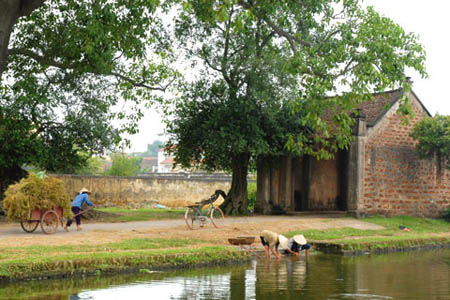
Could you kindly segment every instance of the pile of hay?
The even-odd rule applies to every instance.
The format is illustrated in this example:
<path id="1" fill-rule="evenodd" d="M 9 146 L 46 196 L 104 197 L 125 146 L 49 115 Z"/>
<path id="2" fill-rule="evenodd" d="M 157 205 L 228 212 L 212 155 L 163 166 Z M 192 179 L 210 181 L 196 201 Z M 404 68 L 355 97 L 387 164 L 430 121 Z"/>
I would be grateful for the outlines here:
<path id="1" fill-rule="evenodd" d="M 64 217 L 68 218 L 72 218 L 71 207 L 71 200 L 66 190 L 62 180 L 52 177 L 40 178 L 33 174 L 31 174 L 26 178 L 20 180 L 20 182 L 9 186 L 5 193 L 5 197 L 3 201 L 3 206 L 7 214 L 9 220 L 29 220 L 31 209 L 51 209 L 55 207 L 62 207 Z"/>

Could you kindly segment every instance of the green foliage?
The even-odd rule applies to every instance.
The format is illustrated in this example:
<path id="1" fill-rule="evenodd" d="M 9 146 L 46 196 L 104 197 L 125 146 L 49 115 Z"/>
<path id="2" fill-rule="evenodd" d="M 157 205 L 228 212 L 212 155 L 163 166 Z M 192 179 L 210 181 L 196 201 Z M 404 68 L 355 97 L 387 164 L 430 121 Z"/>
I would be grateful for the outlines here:
<path id="1" fill-rule="evenodd" d="M 248 210 L 252 212 L 253 210 L 254 212 L 254 208 L 256 201 L 257 186 L 256 182 L 250 182 L 248 185 L 248 191 L 247 189 L 248 197 Z"/>
<path id="2" fill-rule="evenodd" d="M 153 141 L 153 143 L 149 144 L 147 144 L 147 150 L 146 154 L 148 154 L 148 156 L 157 156 L 158 154 L 159 149 L 163 147 L 163 142 L 156 140 L 157 141 Z"/>
<path id="3" fill-rule="evenodd" d="M 86 164 L 78 169 L 74 170 L 73 174 L 86 175 L 99 175 L 101 171 L 102 167 L 105 163 L 105 160 L 101 157 L 95 156 L 91 156 L 86 160 Z"/>
<path id="4" fill-rule="evenodd" d="M 450 116 L 445 116 L 437 115 L 434 117 L 425 117 L 415 125 L 410 135 L 419 142 L 416 147 L 417 152 L 421 158 L 430 159 L 436 158 L 440 161 L 442 161 L 447 168 L 450 169 Z"/>
<path id="5" fill-rule="evenodd" d="M 163 147 L 164 145 L 164 143 L 158 140 L 157 140 L 148 145 L 147 143 L 147 151 L 143 152 L 137 152 L 132 154 L 133 156 L 140 157 L 156 157 L 158 154 L 159 149 Z"/>
<path id="6" fill-rule="evenodd" d="M 450 207 L 449 207 L 444 211 L 443 218 L 450 222 Z"/>
<path id="7" fill-rule="evenodd" d="M 307 1 L 307 6 L 291 0 L 273 1 L 217 1 L 185 0 L 180 8 L 180 16 L 177 21 L 175 31 L 181 53 L 190 61 L 197 72 L 177 82 L 177 97 L 167 105 L 167 131 L 170 136 L 167 147 L 175 156 L 176 163 L 186 167 L 198 166 L 210 170 L 232 170 L 234 174 L 231 195 L 246 199 L 247 192 L 242 182 L 247 174 L 248 165 L 268 156 L 296 154 L 301 155 L 307 154 L 322 159 L 329 159 L 337 150 L 347 147 L 351 140 L 351 127 L 353 120 L 350 116 L 361 102 L 371 100 L 373 92 L 383 91 L 388 88 L 409 88 L 405 73 L 406 68 L 413 68 L 425 77 L 424 63 L 425 54 L 415 35 L 405 33 L 401 27 L 389 19 L 381 16 L 371 8 L 363 9 L 356 0 L 349 1 L 329 0 Z M 407 98 L 401 107 L 407 107 Z"/>
<path id="8" fill-rule="evenodd" d="M 160 0 L 119 1 L 97 0 L 78 1 L 74 0 L 45 1 L 30 14 L 19 18 L 14 26 L 8 50 L 0 53 L 8 53 L 6 68 L 0 76 L 0 144 L 0 168 L 10 168 L 15 166 L 32 165 L 54 171 L 68 168 L 79 169 L 87 159 L 80 153 L 99 154 L 112 149 L 121 141 L 121 133 L 136 133 L 138 120 L 142 117 L 141 106 L 159 99 L 154 91 L 164 91 L 174 73 L 167 67 L 173 59 L 163 25 L 156 15 L 156 11 L 160 6 Z M 120 101 L 121 109 L 116 109 Z M 121 123 L 120 127 L 112 126 Z"/>
<path id="9" fill-rule="evenodd" d="M 182 15 L 176 29 L 177 36 L 182 42 L 179 48 L 186 49 L 186 57 L 199 58 L 203 65 L 196 67 L 202 70 L 199 82 L 207 78 L 215 82 L 207 82 L 205 88 L 217 98 L 222 98 L 227 105 L 235 108 L 236 119 L 247 124 L 245 134 L 252 133 L 248 139 L 240 139 L 236 142 L 242 149 L 263 127 L 255 122 L 250 114 L 266 111 L 264 105 L 252 108 L 254 99 L 263 102 L 280 101 L 286 105 L 286 98 L 294 102 L 292 109 L 300 113 L 300 121 L 308 130 L 294 131 L 287 145 L 301 153 L 306 153 L 321 158 L 330 158 L 335 151 L 348 145 L 351 133 L 348 127 L 353 123 L 348 113 L 355 110 L 358 104 L 371 98 L 372 93 L 395 87 L 409 88 L 405 75 L 405 69 L 409 67 L 418 71 L 422 76 L 426 76 L 424 68 L 425 53 L 414 34 L 407 33 L 390 19 L 381 16 L 371 8 L 363 9 L 357 1 L 322 0 L 318 1 L 309 1 L 307 6 L 291 1 L 210 1 L 206 4 L 200 0 L 185 0 Z M 408 112 L 408 99 L 403 99 L 402 112 Z M 325 110 L 333 113 L 330 122 L 323 117 Z M 258 151 L 265 144 L 254 142 Z M 247 114 L 247 118 L 242 118 L 239 114 Z M 340 97 L 328 97 L 340 93 Z M 204 99 L 211 102 L 211 96 Z M 192 101 L 188 96 L 184 101 Z M 229 141 L 234 149 L 233 141 Z M 235 119 L 229 120 L 235 124 Z"/>
<path id="10" fill-rule="evenodd" d="M 29 220 L 31 210 L 36 209 L 52 209 L 55 207 L 62 207 L 64 216 L 67 217 L 71 217 L 71 200 L 66 191 L 63 181 L 53 177 L 48 177 L 42 178 L 30 173 L 28 177 L 23 179 L 18 183 L 9 186 L 5 193 L 5 197 L 3 201 L 3 206 L 10 220 Z"/>
<path id="11" fill-rule="evenodd" d="M 69 164 L 62 166 L 60 166 L 53 171 L 54 173 L 65 174 L 92 175 L 98 175 L 101 173 L 102 169 L 106 162 L 103 158 L 98 156 L 94 156 L 84 152 L 78 152 L 77 154 L 80 160 L 78 164 Z M 40 170 L 41 168 L 32 167 L 31 170 Z"/>
<path id="12" fill-rule="evenodd" d="M 133 157 L 129 157 L 122 153 L 113 153 L 111 156 L 112 163 L 111 167 L 104 172 L 105 175 L 114 176 L 135 176 L 139 174 L 140 168 L 140 161 L 141 159 Z"/>

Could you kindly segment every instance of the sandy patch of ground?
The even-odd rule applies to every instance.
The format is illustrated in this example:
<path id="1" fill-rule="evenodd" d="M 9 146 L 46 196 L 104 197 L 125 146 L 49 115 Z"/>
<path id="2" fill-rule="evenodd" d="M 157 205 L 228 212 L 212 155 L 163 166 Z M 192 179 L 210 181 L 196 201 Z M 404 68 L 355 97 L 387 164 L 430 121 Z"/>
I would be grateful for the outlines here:
<path id="1" fill-rule="evenodd" d="M 189 230 L 183 220 L 171 220 L 136 222 L 120 223 L 95 223 L 83 224 L 83 230 L 78 232 L 72 227 L 70 232 L 65 232 L 60 228 L 57 233 L 50 235 L 43 234 L 39 228 L 33 233 L 26 233 L 22 231 L 19 224 L 12 224 L 0 225 L 0 246 L 15 247 L 35 245 L 89 245 L 111 243 L 133 238 L 188 238 L 205 240 L 214 245 L 228 245 L 228 238 L 243 236 L 253 236 L 258 237 L 261 230 L 268 229 L 279 233 L 297 230 L 318 229 L 349 227 L 360 229 L 383 229 L 381 226 L 349 218 L 344 218 L 313 216 L 302 217 L 294 216 L 256 216 L 252 217 L 227 217 L 221 228 L 216 228 L 209 223 L 204 227 L 197 230 Z"/>

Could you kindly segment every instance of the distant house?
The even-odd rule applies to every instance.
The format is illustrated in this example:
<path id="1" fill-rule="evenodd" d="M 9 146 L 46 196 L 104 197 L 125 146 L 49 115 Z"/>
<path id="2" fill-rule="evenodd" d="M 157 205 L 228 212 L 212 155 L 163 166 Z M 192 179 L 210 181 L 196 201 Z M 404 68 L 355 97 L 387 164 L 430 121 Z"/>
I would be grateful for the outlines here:
<path id="1" fill-rule="evenodd" d="M 156 172 L 158 165 L 158 157 L 142 157 L 141 166 L 141 168 L 145 173 Z"/>
<path id="2" fill-rule="evenodd" d="M 166 152 L 164 148 L 160 148 L 158 152 L 157 163 L 157 171 L 155 172 L 162 173 L 168 173 L 179 172 L 183 170 L 179 168 L 173 168 L 175 163 L 174 157 L 170 155 Z"/>
<path id="3" fill-rule="evenodd" d="M 297 157 L 276 157 L 260 162 L 257 167 L 257 197 L 255 210 L 265 214 L 285 212 L 308 211 L 345 211 L 360 215 L 369 214 L 402 215 L 412 215 L 434 217 L 440 216 L 444 210 L 450 206 L 450 170 L 443 168 L 435 161 L 419 159 L 415 151 L 416 142 L 409 135 L 412 128 L 422 117 L 431 115 L 412 90 L 406 96 L 410 97 L 415 116 L 406 127 L 402 124 L 399 116 L 396 112 L 399 105 L 399 99 L 405 94 L 401 89 L 374 95 L 374 101 L 363 103 L 360 107 L 360 113 L 356 120 L 354 131 L 355 140 L 347 150 L 338 151 L 334 159 L 319 161 L 309 156 Z"/>

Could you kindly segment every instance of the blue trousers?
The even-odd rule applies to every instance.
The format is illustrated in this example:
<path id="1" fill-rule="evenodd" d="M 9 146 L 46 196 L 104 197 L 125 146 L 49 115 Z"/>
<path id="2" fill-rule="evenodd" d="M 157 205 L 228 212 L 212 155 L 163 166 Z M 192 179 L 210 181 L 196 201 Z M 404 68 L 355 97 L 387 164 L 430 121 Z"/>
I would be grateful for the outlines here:
<path id="1" fill-rule="evenodd" d="M 72 207 L 72 213 L 75 215 L 79 213 L 81 209 L 80 207 Z M 77 215 L 79 216 L 75 216 L 76 224 L 79 226 L 81 223 L 81 215 Z M 73 219 L 69 219 L 67 222 L 66 226 L 69 227 L 70 227 L 73 221 Z"/>

